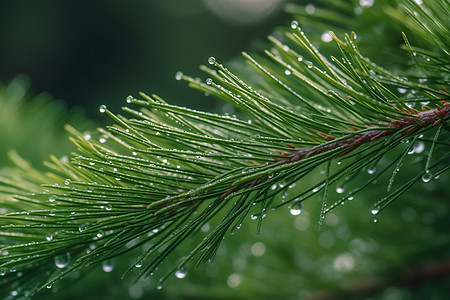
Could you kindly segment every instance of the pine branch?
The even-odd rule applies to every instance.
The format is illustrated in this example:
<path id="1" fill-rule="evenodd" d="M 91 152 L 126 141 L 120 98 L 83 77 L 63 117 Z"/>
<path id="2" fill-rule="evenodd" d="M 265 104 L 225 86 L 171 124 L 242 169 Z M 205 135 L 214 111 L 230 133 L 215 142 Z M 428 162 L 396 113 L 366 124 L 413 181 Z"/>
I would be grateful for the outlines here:
<path id="1" fill-rule="evenodd" d="M 270 209 L 288 206 L 297 211 L 301 210 L 302 202 L 314 195 L 321 195 L 322 206 L 319 226 L 327 213 L 384 175 L 389 175 L 386 195 L 374 204 L 372 213 L 376 215 L 420 180 L 426 181 L 447 171 L 449 167 L 448 134 L 449 105 L 448 52 L 443 46 L 448 44 L 448 36 L 440 33 L 446 17 L 422 6 L 418 15 L 407 13 L 417 5 L 405 1 L 404 8 L 412 31 L 431 38 L 427 49 L 413 48 L 404 34 L 405 48 L 412 56 L 411 75 L 392 72 L 372 62 L 359 51 L 355 34 L 345 35 L 343 41 L 331 32 L 342 60 L 332 56 L 330 61 L 314 47 L 295 20 L 282 38 L 269 37 L 274 47 L 266 52 L 267 58 L 243 53 L 255 79 L 251 85 L 212 58 L 208 59 L 211 67 L 201 67 L 210 77 L 204 83 L 179 73 L 177 77 L 187 81 L 190 86 L 231 103 L 243 113 L 237 117 L 197 111 L 168 104 L 159 97 L 141 94 L 142 99 L 126 98 L 129 105 L 124 110 L 129 117 L 115 114 L 102 105 L 100 112 L 107 114 L 116 124 L 87 135 L 67 126 L 77 150 L 68 163 L 54 158 L 46 165 L 51 172 L 44 178 L 24 178 L 33 184 L 20 186 L 21 193 L 11 198 L 11 190 L 17 191 L 12 180 L 2 179 L 7 202 L 6 213 L 1 216 L 1 247 L 5 254 L 0 261 L 2 289 L 30 291 L 26 298 L 67 275 L 147 245 L 124 275 L 137 270 L 137 279 L 152 275 L 189 237 L 202 234 L 201 230 L 209 221 L 216 224 L 190 251 L 178 256 L 179 260 L 162 275 L 158 287 L 172 274 L 184 268 L 195 257 L 199 258 L 196 267 L 202 262 L 214 261 L 223 237 L 240 229 L 244 218 L 257 219 L 257 233 L 261 228 L 263 219 Z M 417 141 L 427 142 L 430 146 L 423 169 L 395 189 L 395 177 Z M 372 178 L 356 186 L 340 200 L 328 207 L 327 202 L 329 188 L 343 181 L 347 183 L 367 172 L 372 173 L 375 166 L 382 167 Z M 296 190 L 294 195 L 285 196 L 290 188 L 325 166 L 321 180 Z M 422 103 L 422 112 L 416 111 L 411 103 Z M 22 173 L 28 173 L 33 168 L 22 163 Z M 390 162 L 383 165 L 379 161 L 386 156 Z M 439 5 L 448 10 L 448 4 L 439 0 Z M 43 183 L 41 190 L 35 190 L 37 183 Z M 428 26 L 419 26 L 425 19 Z M 24 275 L 17 278 L 16 271 Z"/>
<path id="2" fill-rule="evenodd" d="M 399 131 L 403 134 L 407 134 L 416 131 L 420 128 L 424 128 L 430 125 L 436 126 L 449 117 L 450 111 L 450 103 L 443 101 L 444 108 L 439 106 L 435 109 L 429 110 L 425 108 L 425 111 L 419 112 L 416 110 L 412 110 L 417 113 L 410 116 L 412 117 L 403 117 L 399 120 L 395 120 L 385 125 L 390 129 L 379 130 L 363 131 L 349 138 L 331 143 L 315 148 L 302 148 L 299 150 L 292 153 L 290 152 L 281 152 L 280 154 L 289 158 L 275 159 L 275 162 L 281 164 L 298 161 L 306 157 L 310 157 L 322 153 L 339 148 L 348 148 L 348 150 L 342 154 L 344 155 L 352 151 L 358 147 L 364 144 L 395 133 Z M 320 133 L 318 134 L 322 136 L 333 142 L 336 138 L 332 136 Z M 411 112 L 404 108 L 405 113 L 411 114 Z"/>

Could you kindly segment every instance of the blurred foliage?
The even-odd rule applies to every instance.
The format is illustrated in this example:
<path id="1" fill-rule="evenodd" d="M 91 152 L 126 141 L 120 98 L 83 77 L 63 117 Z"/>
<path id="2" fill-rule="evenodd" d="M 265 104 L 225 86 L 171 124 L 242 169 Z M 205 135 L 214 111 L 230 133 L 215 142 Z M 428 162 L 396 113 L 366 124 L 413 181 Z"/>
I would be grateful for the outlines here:
<path id="1" fill-rule="evenodd" d="M 21 73 L 27 73 L 32 79 L 32 88 L 38 93 L 50 91 L 56 98 L 64 99 L 69 107 L 82 105 L 91 118 L 99 118 L 95 111 L 101 103 L 115 110 L 119 110 L 123 100 L 130 94 L 136 94 L 141 91 L 149 93 L 156 92 L 169 98 L 174 103 L 182 105 L 189 102 L 191 107 L 203 107 L 209 110 L 216 108 L 216 102 L 206 101 L 195 92 L 181 84 L 174 84 L 172 79 L 177 71 L 181 70 L 195 76 L 201 76 L 197 66 L 212 54 L 225 60 L 231 59 L 243 49 L 254 49 L 270 30 L 285 18 L 279 8 L 266 18 L 250 23 L 228 23 L 210 11 L 203 0 L 136 0 L 125 4 L 120 1 L 70 1 L 46 0 L 40 1 L 19 0 L 15 1 L 0 1 L 0 67 L 0 81 L 4 82 Z M 228 41 L 232 35 L 233 42 Z"/>
<path id="2" fill-rule="evenodd" d="M 0 85 L 0 126 L 2 129 L 0 132 L 0 166 L 12 166 L 7 155 L 8 151 L 12 150 L 16 150 L 22 158 L 29 161 L 36 167 L 42 169 L 42 162 L 52 154 L 58 156 L 67 155 L 73 147 L 71 142 L 68 139 L 68 134 L 63 128 L 64 124 L 69 123 L 81 130 L 93 127 L 95 123 L 87 119 L 83 109 L 78 107 L 68 110 L 66 104 L 62 101 L 53 99 L 49 93 L 42 93 L 34 97 L 29 89 L 30 81 L 26 75 L 21 75 L 16 77 L 8 83 Z"/>

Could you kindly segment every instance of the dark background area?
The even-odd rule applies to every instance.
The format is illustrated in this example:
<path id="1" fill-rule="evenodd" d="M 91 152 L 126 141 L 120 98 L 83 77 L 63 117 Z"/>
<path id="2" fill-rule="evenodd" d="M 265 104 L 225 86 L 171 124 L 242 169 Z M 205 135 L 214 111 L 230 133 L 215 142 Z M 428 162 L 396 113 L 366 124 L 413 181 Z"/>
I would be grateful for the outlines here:
<path id="1" fill-rule="evenodd" d="M 215 105 L 212 100 L 187 87 L 185 83 L 175 81 L 174 76 L 177 71 L 196 77 L 206 78 L 198 69 L 199 64 L 207 64 L 208 56 L 214 56 L 222 62 L 238 57 L 242 50 L 250 51 L 255 48 L 255 42 L 265 42 L 267 36 L 276 25 L 285 25 L 286 18 L 281 11 L 281 6 L 278 2 L 266 17 L 249 22 L 250 17 L 241 17 L 242 22 L 226 20 L 209 9 L 206 1 L 197 0 L 115 1 L 60 1 L 56 0 L 30 1 L 0 1 L 0 82 L 7 82 L 19 74 L 26 74 L 31 78 L 32 93 L 50 92 L 55 98 L 62 99 L 70 106 L 83 106 L 91 117 L 96 116 L 99 105 L 104 104 L 116 111 L 123 105 L 128 94 L 138 97 L 138 92 L 155 93 L 171 103 L 212 110 Z"/>

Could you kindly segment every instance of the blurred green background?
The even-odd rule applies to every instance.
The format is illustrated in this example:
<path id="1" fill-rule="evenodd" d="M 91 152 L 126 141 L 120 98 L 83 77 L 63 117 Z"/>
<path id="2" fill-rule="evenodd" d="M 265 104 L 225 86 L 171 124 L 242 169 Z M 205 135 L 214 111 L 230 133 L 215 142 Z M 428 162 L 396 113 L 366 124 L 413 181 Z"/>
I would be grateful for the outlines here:
<path id="1" fill-rule="evenodd" d="M 98 105 L 105 104 L 115 111 L 123 105 L 127 95 L 138 96 L 138 92 L 155 93 L 173 103 L 199 108 L 214 109 L 215 103 L 174 80 L 175 72 L 181 71 L 194 77 L 202 75 L 197 66 L 207 63 L 208 56 L 214 56 L 223 62 L 239 56 L 241 51 L 254 48 L 258 41 L 264 41 L 275 25 L 285 25 L 289 22 L 281 11 L 280 0 L 236 1 L 179 0 L 95 1 L 63 1 L 53 0 L 33 1 L 20 0 L 16 1 L 0 1 L 0 82 L 4 82 L 23 72 L 30 77 L 34 93 L 51 92 L 55 98 L 62 99 L 71 106 L 82 105 L 91 117 L 97 117 Z"/>
<path id="2" fill-rule="evenodd" d="M 204 77 L 198 68 L 210 55 L 225 63 L 238 58 L 241 51 L 262 50 L 267 36 L 276 25 L 288 25 L 292 19 L 281 11 L 280 1 L 270 1 L 267 12 L 258 12 L 263 1 L 212 0 L 98 1 L 0 1 L 0 82 L 7 83 L 0 86 L 0 105 L 0 123 L 4 129 L 0 133 L 1 166 L 7 165 L 6 151 L 12 148 L 37 165 L 52 153 L 59 157 L 73 150 L 62 128 L 63 123 L 69 122 L 82 131 L 94 128 L 96 124 L 88 122 L 79 109 L 66 114 L 65 106 L 83 108 L 91 119 L 99 119 L 98 108 L 102 103 L 117 112 L 129 94 L 136 96 L 139 91 L 158 94 L 170 103 L 208 110 L 223 109 L 210 97 L 205 97 L 174 78 L 177 70 L 189 75 Z M 358 197 L 328 215 L 321 230 L 316 230 L 321 204 L 317 199 L 309 199 L 298 216 L 291 215 L 288 208 L 268 212 L 260 235 L 256 234 L 256 223 L 248 217 L 240 231 L 225 240 L 214 264 L 202 264 L 197 271 L 191 265 L 185 280 L 171 277 L 160 291 L 156 289 L 157 278 L 150 278 L 131 286 L 132 276 L 120 281 L 121 273 L 134 261 L 129 255 L 115 261 L 115 269 L 110 272 L 96 265 L 93 272 L 84 277 L 77 273 L 41 294 L 36 299 L 238 299 L 443 299 L 450 293 L 448 276 L 420 279 L 421 272 L 436 262 L 448 263 L 450 241 L 448 235 L 448 174 L 443 174 L 440 179 L 417 185 L 381 214 L 375 224 L 370 208 L 385 190 L 386 184 L 370 186 Z M 414 172 L 424 164 L 423 157 L 413 152 L 401 172 Z M 232 9 L 232 3 L 253 4 L 254 16 Z M 317 173 L 293 188 L 292 194 L 318 179 Z M 333 187 L 329 204 L 343 196 Z M 380 55 L 373 60 L 384 60 L 379 48 L 370 48 Z M 388 40 L 396 45 L 401 42 L 400 35 Z M 30 78 L 20 77 L 10 82 L 17 74 L 25 74 Z M 370 173 L 356 183 L 369 180 Z M 187 247 L 197 243 L 195 237 Z M 358 34 L 365 28 L 356 28 Z"/>

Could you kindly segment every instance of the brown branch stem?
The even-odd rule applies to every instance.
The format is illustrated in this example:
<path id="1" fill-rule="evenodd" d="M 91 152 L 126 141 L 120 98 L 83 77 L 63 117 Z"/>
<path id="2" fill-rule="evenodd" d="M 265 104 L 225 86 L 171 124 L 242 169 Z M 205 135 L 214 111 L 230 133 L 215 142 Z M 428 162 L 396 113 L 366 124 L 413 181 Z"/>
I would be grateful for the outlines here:
<path id="1" fill-rule="evenodd" d="M 438 107 L 434 109 L 426 109 L 421 112 L 415 110 L 414 114 L 406 110 L 404 111 L 410 114 L 410 116 L 403 115 L 397 120 L 392 120 L 390 123 L 383 124 L 390 129 L 382 130 L 374 130 L 363 132 L 346 139 L 337 141 L 333 143 L 329 143 L 321 147 L 313 148 L 311 147 L 298 149 L 294 152 L 280 152 L 281 155 L 286 156 L 285 158 L 275 158 L 271 163 L 276 163 L 280 164 L 294 162 L 322 153 L 339 148 L 349 148 L 344 154 L 346 154 L 354 150 L 358 147 L 366 143 L 377 140 L 382 137 L 391 135 L 401 130 L 406 130 L 401 133 L 404 134 L 409 134 L 425 127 L 438 125 L 441 121 L 441 119 L 447 119 L 450 115 L 450 102 L 442 101 L 443 107 Z M 331 140 L 333 137 L 326 135 Z M 318 133 L 319 135 L 324 136 L 324 134 Z"/>
<path id="2" fill-rule="evenodd" d="M 344 155 L 354 150 L 360 146 L 369 142 L 377 140 L 382 137 L 391 135 L 402 130 L 403 135 L 409 134 L 426 127 L 438 125 L 441 121 L 450 117 L 450 102 L 441 101 L 442 106 L 438 106 L 434 109 L 428 109 L 424 107 L 422 113 L 412 108 L 411 111 L 404 110 L 408 115 L 401 115 L 398 120 L 393 120 L 383 125 L 389 129 L 382 130 L 378 129 L 362 132 L 346 139 L 340 140 L 326 144 L 322 146 L 316 147 L 297 148 L 291 144 L 286 145 L 296 150 L 290 151 L 277 151 L 283 157 L 277 157 L 264 165 L 275 164 L 284 164 L 299 161 L 307 157 L 311 157 L 328 151 L 340 148 L 344 149 L 347 148 L 349 149 L 340 155 Z M 251 181 L 229 189 L 219 197 L 222 199 L 242 188 L 248 189 L 258 185 L 262 180 L 262 178 L 257 178 Z M 330 141 L 336 138 L 325 133 L 318 132 L 316 133 Z"/>

